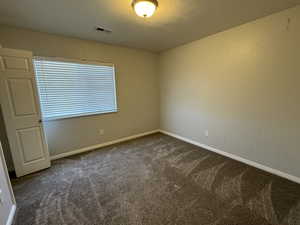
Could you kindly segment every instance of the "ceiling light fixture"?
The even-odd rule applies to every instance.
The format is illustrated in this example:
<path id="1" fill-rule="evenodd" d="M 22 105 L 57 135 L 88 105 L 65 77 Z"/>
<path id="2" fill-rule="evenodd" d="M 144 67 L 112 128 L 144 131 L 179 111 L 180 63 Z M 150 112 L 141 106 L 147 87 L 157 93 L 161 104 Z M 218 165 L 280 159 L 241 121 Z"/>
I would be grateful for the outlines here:
<path id="1" fill-rule="evenodd" d="M 133 8 L 138 16 L 145 17 L 143 18 L 151 17 L 154 13 L 158 6 L 158 1 L 156 0 L 133 0 L 132 5 Z"/>

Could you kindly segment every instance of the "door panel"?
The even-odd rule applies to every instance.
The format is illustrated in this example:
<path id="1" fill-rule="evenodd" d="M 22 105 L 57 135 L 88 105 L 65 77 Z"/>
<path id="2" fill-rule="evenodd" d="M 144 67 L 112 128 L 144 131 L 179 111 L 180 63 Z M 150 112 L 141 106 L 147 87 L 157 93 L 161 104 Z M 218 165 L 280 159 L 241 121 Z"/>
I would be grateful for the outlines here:
<path id="1" fill-rule="evenodd" d="M 29 163 L 33 161 L 44 159 L 43 146 L 41 132 L 40 127 L 32 127 L 34 128 L 30 128 L 22 129 L 17 131 L 18 139 L 20 147 L 20 153 L 22 154 L 24 163 Z"/>
<path id="2" fill-rule="evenodd" d="M 41 121 L 41 114 L 39 100 L 37 92 L 35 76 L 32 63 L 32 53 L 27 51 L 2 48 L 0 48 L 0 87 L 1 105 L 3 113 L 10 145 L 15 168 L 17 176 L 21 176 L 43 169 L 50 167 L 50 161 L 48 149 L 43 128 Z"/>
<path id="3" fill-rule="evenodd" d="M 34 98 L 33 87 L 31 79 L 22 79 L 18 78 L 20 79 L 9 79 L 7 80 L 7 84 L 10 94 L 10 100 L 11 100 L 14 113 L 15 116 L 22 116 L 36 114 L 36 107 Z"/>
<path id="4" fill-rule="evenodd" d="M 2 56 L 3 60 L 4 70 L 18 70 L 26 72 L 30 71 L 29 61 L 28 58 L 24 57 L 18 57 Z"/>

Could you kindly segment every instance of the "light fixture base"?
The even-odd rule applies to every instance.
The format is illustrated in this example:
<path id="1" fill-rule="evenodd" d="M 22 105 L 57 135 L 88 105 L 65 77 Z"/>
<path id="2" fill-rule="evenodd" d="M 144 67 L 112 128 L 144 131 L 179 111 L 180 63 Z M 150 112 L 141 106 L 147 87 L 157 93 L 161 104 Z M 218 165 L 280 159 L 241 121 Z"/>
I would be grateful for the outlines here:
<path id="1" fill-rule="evenodd" d="M 159 4 L 157 0 L 133 0 L 131 6 L 132 4 L 133 9 L 135 7 L 133 6 L 139 2 L 148 2 L 153 3 L 156 7 L 157 9 L 159 5 Z"/>

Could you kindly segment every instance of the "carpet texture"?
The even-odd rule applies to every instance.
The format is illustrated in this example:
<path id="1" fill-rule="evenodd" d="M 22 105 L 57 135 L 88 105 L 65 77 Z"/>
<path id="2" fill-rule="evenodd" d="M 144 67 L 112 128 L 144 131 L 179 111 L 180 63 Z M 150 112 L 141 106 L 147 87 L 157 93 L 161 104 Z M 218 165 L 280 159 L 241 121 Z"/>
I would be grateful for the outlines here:
<path id="1" fill-rule="evenodd" d="M 55 161 L 50 169 L 12 181 L 18 206 L 16 225 L 270 225 L 300 225 L 300 185 L 208 151 L 162 134 L 155 134 L 108 147 L 95 151 Z"/>

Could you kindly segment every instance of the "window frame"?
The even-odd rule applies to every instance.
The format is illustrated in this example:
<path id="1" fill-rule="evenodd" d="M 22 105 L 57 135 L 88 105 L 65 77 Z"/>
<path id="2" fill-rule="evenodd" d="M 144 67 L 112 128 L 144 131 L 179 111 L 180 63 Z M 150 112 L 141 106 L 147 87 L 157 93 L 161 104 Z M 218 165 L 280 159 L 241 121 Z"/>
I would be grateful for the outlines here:
<path id="1" fill-rule="evenodd" d="M 33 59 L 33 64 L 34 64 L 34 60 L 56 61 L 60 62 L 73 63 L 91 65 L 107 66 L 111 66 L 113 69 L 113 79 L 115 100 L 115 110 L 110 111 L 106 112 L 97 111 L 89 113 L 84 113 L 70 114 L 67 116 L 54 116 L 50 118 L 50 117 L 47 118 L 43 117 L 42 108 L 39 85 L 38 84 L 38 76 L 35 70 L 35 66 L 33 65 L 33 67 L 35 76 L 38 95 L 40 107 L 41 109 L 41 115 L 42 121 L 51 121 L 67 119 L 75 118 L 80 117 L 99 116 L 100 115 L 110 114 L 119 112 L 118 104 L 117 97 L 118 99 L 117 90 L 116 73 L 115 64 L 111 63 L 98 61 L 94 60 L 80 59 L 74 59 L 59 57 L 52 57 L 34 56 Z"/>

